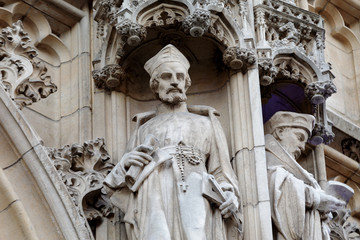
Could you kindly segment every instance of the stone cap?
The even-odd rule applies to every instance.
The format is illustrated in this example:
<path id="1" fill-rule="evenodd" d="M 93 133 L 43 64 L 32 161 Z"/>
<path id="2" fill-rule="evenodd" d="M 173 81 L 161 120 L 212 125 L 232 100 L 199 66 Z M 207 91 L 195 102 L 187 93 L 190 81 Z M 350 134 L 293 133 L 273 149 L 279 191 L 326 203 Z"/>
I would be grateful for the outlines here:
<path id="1" fill-rule="evenodd" d="M 145 69 L 149 74 L 151 76 L 155 69 L 161 65 L 162 64 L 168 62 L 177 62 L 181 64 L 185 67 L 186 70 L 188 70 L 190 66 L 190 64 L 186 57 L 175 47 L 171 44 L 168 44 L 163 48 L 154 56 L 145 63 L 144 67 Z"/>
<path id="2" fill-rule="evenodd" d="M 283 111 L 278 111 L 265 123 L 264 128 L 264 133 L 267 134 L 272 134 L 275 130 L 276 128 L 281 127 L 295 127 L 302 128 L 308 132 L 309 138 L 311 135 L 311 133 L 314 126 L 315 120 L 314 116 L 307 114 L 291 112 Z"/>

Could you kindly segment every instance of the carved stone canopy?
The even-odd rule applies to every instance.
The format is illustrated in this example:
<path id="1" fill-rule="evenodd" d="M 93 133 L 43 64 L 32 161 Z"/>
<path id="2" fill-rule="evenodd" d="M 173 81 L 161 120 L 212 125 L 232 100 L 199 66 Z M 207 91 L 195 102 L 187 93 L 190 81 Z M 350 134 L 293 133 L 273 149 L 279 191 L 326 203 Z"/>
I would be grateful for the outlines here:
<path id="1" fill-rule="evenodd" d="M 20 20 L 9 27 L 7 27 L 1 30 L 0 39 L 0 82 L 7 91 L 12 99 L 17 103 L 20 108 L 38 101 L 42 98 L 46 98 L 50 94 L 55 92 L 57 88 L 55 84 L 51 82 L 50 76 L 46 75 L 47 69 L 43 62 L 38 62 L 34 59 L 38 54 L 36 49 L 30 45 L 31 40 L 27 33 L 25 32 L 21 21 Z"/>

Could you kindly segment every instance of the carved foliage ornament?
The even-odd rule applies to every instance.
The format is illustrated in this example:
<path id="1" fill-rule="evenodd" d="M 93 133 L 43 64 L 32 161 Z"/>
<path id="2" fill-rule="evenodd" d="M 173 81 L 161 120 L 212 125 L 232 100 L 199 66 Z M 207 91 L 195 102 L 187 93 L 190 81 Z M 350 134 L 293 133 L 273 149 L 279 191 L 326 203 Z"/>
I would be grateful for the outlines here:
<path id="1" fill-rule="evenodd" d="M 113 90 L 121 85 L 122 82 L 126 80 L 126 76 L 125 72 L 119 65 L 115 64 L 109 64 L 111 65 L 107 65 L 100 70 L 95 70 L 92 72 L 95 83 L 96 86 L 101 89 L 109 90 Z"/>
<path id="2" fill-rule="evenodd" d="M 359 240 L 360 238 L 360 230 L 356 223 L 354 222 L 346 222 L 350 215 L 350 210 L 346 209 L 342 209 L 344 210 L 339 210 L 333 213 L 332 213 L 335 217 L 329 222 L 330 234 L 331 240 Z"/>
<path id="3" fill-rule="evenodd" d="M 57 88 L 55 84 L 51 82 L 50 76 L 46 75 L 47 69 L 44 63 L 35 61 L 34 58 L 38 53 L 34 47 L 28 46 L 31 40 L 28 33 L 24 32 L 22 23 L 20 20 L 9 27 L 2 29 L 0 36 L 0 82 L 8 92 L 10 96 L 17 104 L 21 108 L 46 97 L 57 90 Z"/>
<path id="4" fill-rule="evenodd" d="M 126 19 L 121 22 L 115 25 L 116 30 L 119 35 L 121 36 L 122 40 L 131 46 L 135 46 L 137 45 L 146 38 L 147 32 L 145 28 L 141 25 L 133 22 L 127 19 Z"/>
<path id="5" fill-rule="evenodd" d="M 211 24 L 210 12 L 206 10 L 198 9 L 196 10 L 195 10 L 193 14 L 190 15 L 183 21 L 182 26 L 184 29 L 184 31 L 194 37 L 199 37 L 203 35 L 209 28 Z"/>
<path id="6" fill-rule="evenodd" d="M 315 145 L 322 144 L 320 143 L 328 144 L 332 142 L 335 136 L 335 135 L 332 131 L 330 126 L 325 126 L 325 124 L 318 122 L 316 122 L 312 132 L 312 136 L 310 140 L 308 141 L 312 144 Z"/>
<path id="7" fill-rule="evenodd" d="M 342 140 L 341 144 L 343 153 L 348 157 L 358 162 L 360 162 L 360 141 L 357 140 L 352 138 L 349 138 Z"/>
<path id="8" fill-rule="evenodd" d="M 324 82 L 317 81 L 319 82 L 314 82 L 307 85 L 305 89 L 305 95 L 310 99 L 313 104 L 320 104 L 324 103 L 327 98 L 337 91 L 336 87 L 332 81 L 322 81 Z"/>
<path id="9" fill-rule="evenodd" d="M 223 55 L 223 59 L 224 63 L 230 67 L 232 69 L 237 70 L 241 70 L 244 72 L 246 72 L 249 66 L 253 65 L 256 61 L 256 56 L 254 51 L 250 49 L 241 48 L 237 47 L 231 47 L 227 49 L 226 50 Z"/>
<path id="10" fill-rule="evenodd" d="M 82 145 L 77 144 L 67 145 L 60 149 L 48 148 L 49 156 L 53 161 L 56 168 L 66 186 L 71 197 L 77 209 L 85 224 L 85 220 L 91 221 L 101 219 L 103 216 L 106 217 L 113 215 L 113 207 L 109 200 L 103 187 L 103 181 L 106 175 L 110 172 L 114 165 L 108 162 L 110 158 L 105 146 L 104 139 L 100 138 L 95 139 L 97 140 L 87 141 Z"/>

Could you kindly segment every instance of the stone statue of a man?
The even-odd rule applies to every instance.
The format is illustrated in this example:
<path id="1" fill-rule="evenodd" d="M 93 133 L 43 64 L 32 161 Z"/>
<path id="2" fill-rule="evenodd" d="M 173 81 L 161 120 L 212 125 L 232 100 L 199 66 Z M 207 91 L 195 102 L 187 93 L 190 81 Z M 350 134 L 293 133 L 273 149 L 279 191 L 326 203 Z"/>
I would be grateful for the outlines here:
<path id="1" fill-rule="evenodd" d="M 190 64 L 184 55 L 172 45 L 167 45 L 145 64 L 145 69 L 151 77 L 149 86 L 161 102 L 155 111 L 138 114 L 134 117 L 137 126 L 128 144 L 127 152 L 108 176 L 104 182 L 115 191 L 110 199 L 125 213 L 124 219 L 128 239 L 178 240 L 183 239 L 191 240 L 212 239 L 238 239 L 231 216 L 236 212 L 239 206 L 239 194 L 236 177 L 230 165 L 228 149 L 224 133 L 217 118 L 217 113 L 213 108 L 205 106 L 186 106 L 186 92 L 191 83 L 188 71 Z M 208 176 L 213 176 L 221 190 L 223 194 L 223 200 L 216 207 L 203 192 L 209 187 Z"/>
<path id="2" fill-rule="evenodd" d="M 312 115 L 289 112 L 277 112 L 272 117 L 264 126 L 265 130 L 266 156 L 268 168 L 268 175 L 272 216 L 275 239 L 298 240 L 296 239 L 318 240 L 330 239 L 327 224 L 322 220 L 326 219 L 326 213 L 345 207 L 345 202 L 325 193 L 320 187 L 312 175 L 300 166 L 296 160 L 305 149 L 305 145 L 312 131 L 315 118 Z"/>

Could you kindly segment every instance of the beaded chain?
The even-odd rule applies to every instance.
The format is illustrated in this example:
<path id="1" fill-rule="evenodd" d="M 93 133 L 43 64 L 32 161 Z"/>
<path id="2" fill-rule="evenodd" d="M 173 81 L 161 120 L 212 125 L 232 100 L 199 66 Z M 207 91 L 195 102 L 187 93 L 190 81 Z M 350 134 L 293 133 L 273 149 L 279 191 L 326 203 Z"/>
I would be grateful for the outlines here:
<path id="1" fill-rule="evenodd" d="M 181 182 L 180 186 L 182 187 L 183 192 L 186 192 L 188 186 L 189 185 L 185 183 L 185 160 L 187 160 L 190 164 L 195 165 L 199 165 L 202 160 L 203 159 L 199 156 L 196 156 L 194 152 L 194 147 L 191 147 L 191 155 L 187 154 L 184 154 L 183 149 L 181 146 L 182 145 L 177 145 L 176 148 L 176 158 L 178 167 L 180 171 L 182 184 Z"/>

